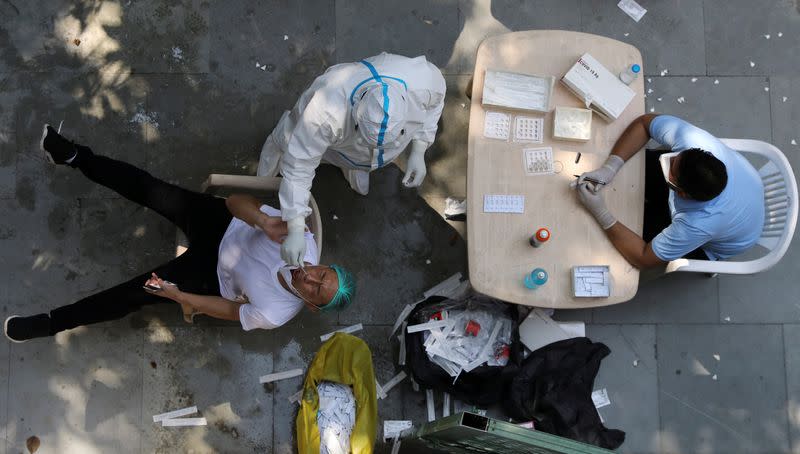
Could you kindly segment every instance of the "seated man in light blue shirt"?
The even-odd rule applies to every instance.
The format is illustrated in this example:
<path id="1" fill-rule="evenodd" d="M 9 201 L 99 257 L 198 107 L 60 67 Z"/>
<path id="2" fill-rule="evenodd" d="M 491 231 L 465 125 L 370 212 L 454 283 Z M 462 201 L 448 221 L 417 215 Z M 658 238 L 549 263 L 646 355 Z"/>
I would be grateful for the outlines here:
<path id="1" fill-rule="evenodd" d="M 635 119 L 616 142 L 609 157 L 601 168 L 582 174 L 577 187 L 579 198 L 605 231 L 612 243 L 629 262 L 638 268 L 657 266 L 682 257 L 706 260 L 726 259 L 753 246 L 761 235 L 764 219 L 763 185 L 757 172 L 744 157 L 707 132 L 673 116 L 648 114 Z M 651 138 L 667 147 L 668 151 L 646 150 L 646 173 L 644 239 L 617 221 L 607 209 L 600 189 L 610 183 L 623 164 L 643 147 Z"/>

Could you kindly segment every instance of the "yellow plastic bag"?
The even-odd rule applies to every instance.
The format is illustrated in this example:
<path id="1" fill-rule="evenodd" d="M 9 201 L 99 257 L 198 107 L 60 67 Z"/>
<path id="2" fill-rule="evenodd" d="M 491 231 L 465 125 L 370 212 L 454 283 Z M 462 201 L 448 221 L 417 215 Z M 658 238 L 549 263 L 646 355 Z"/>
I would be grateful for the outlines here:
<path id="1" fill-rule="evenodd" d="M 320 450 L 320 436 L 317 424 L 317 413 L 319 406 L 317 387 L 320 382 L 329 381 L 351 386 L 356 403 L 356 414 L 355 423 L 350 439 L 351 453 L 356 454 L 371 454 L 373 450 L 377 425 L 377 402 L 375 380 L 371 353 L 366 343 L 357 337 L 343 333 L 336 333 L 333 337 L 323 344 L 312 361 L 304 380 L 303 393 L 296 422 L 298 449 L 299 454 L 318 454 Z"/>

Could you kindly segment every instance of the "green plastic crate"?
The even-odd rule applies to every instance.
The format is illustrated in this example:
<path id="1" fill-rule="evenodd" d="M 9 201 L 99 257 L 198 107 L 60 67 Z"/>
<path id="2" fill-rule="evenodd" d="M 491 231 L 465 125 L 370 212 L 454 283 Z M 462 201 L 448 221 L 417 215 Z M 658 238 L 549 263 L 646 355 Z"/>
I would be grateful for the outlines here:
<path id="1" fill-rule="evenodd" d="M 542 432 L 523 428 L 513 424 L 468 412 L 463 412 L 424 424 L 416 433 L 415 441 L 431 449 L 457 454 L 490 453 L 519 454 L 602 454 L 615 453 L 613 451 Z"/>

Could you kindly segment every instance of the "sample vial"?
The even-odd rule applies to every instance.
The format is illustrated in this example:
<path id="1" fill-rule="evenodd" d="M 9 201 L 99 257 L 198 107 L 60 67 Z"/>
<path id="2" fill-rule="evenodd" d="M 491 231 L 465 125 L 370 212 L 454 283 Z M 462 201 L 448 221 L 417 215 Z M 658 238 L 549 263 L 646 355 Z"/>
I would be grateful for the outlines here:
<path id="1" fill-rule="evenodd" d="M 622 71 L 619 75 L 620 80 L 627 85 L 630 85 L 638 76 L 641 70 L 640 65 L 636 64 L 629 65 L 623 72 Z"/>
<path id="2" fill-rule="evenodd" d="M 545 243 L 546 241 L 550 239 L 550 231 L 546 228 L 539 228 L 533 236 L 530 237 L 529 242 L 533 247 L 538 247 Z"/>
<path id="3" fill-rule="evenodd" d="M 540 268 L 535 268 L 531 273 L 526 275 L 524 279 L 524 283 L 525 287 L 532 290 L 537 288 L 546 283 L 548 279 L 548 274 L 544 269 Z"/>

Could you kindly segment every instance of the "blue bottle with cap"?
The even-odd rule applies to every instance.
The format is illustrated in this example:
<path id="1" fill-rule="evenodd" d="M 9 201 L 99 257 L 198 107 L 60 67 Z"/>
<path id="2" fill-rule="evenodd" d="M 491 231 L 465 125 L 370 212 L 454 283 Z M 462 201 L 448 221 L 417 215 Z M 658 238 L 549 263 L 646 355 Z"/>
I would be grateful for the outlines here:
<path id="1" fill-rule="evenodd" d="M 641 71 L 640 65 L 636 64 L 632 64 L 627 67 L 625 71 L 621 72 L 619 75 L 620 80 L 627 85 L 630 85 L 638 76 Z"/>
<path id="2" fill-rule="evenodd" d="M 540 268 L 535 268 L 531 273 L 526 275 L 523 282 L 526 288 L 533 290 L 543 285 L 547 282 L 548 278 L 548 273 L 544 269 Z"/>

